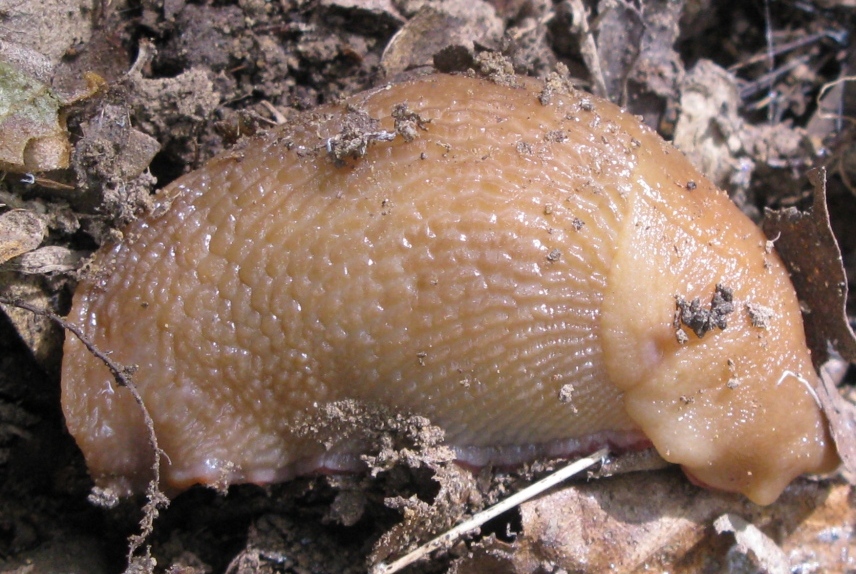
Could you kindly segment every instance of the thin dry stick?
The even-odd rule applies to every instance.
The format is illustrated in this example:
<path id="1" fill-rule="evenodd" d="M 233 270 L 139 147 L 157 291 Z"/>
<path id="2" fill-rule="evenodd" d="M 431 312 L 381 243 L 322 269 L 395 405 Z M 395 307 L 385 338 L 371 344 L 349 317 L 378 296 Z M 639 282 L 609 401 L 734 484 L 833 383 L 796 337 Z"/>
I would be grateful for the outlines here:
<path id="1" fill-rule="evenodd" d="M 603 461 L 608 453 L 608 449 L 604 448 L 559 470 L 513 495 L 501 502 L 475 515 L 469 520 L 457 526 L 390 564 L 380 563 L 371 568 L 371 574 L 391 574 L 399 571 L 409 565 L 425 558 L 433 551 L 448 546 L 458 538 L 469 532 L 478 528 L 486 522 L 508 510 L 534 497 L 576 474 Z"/>
<path id="2" fill-rule="evenodd" d="M 856 75 L 850 75 L 848 76 L 843 76 L 835 80 L 829 82 L 823 85 L 815 98 L 815 104 L 818 108 L 820 117 L 824 119 L 832 119 L 838 122 L 847 121 L 852 123 L 856 123 L 856 119 L 845 115 L 840 111 L 841 105 L 838 106 L 840 112 L 834 113 L 825 111 L 822 100 L 829 90 L 837 85 L 843 83 L 856 81 Z M 841 126 L 837 124 L 836 129 L 841 131 Z"/>
<path id="3" fill-rule="evenodd" d="M 147 487 L 147 502 L 142 509 L 144 514 L 141 524 L 141 533 L 129 537 L 128 561 L 132 560 L 136 552 L 142 545 L 153 530 L 153 523 L 159 512 L 159 509 L 168 506 L 169 500 L 159 488 L 160 476 L 160 456 L 164 454 L 159 447 L 152 419 L 131 376 L 136 369 L 136 366 L 124 366 L 115 362 L 105 353 L 92 344 L 79 327 L 48 310 L 34 306 L 24 301 L 0 297 L 0 303 L 23 309 L 37 315 L 46 317 L 63 328 L 73 333 L 90 352 L 107 366 L 119 386 L 127 388 L 140 408 L 149 436 L 149 441 L 155 455 L 152 466 L 153 478 Z"/>

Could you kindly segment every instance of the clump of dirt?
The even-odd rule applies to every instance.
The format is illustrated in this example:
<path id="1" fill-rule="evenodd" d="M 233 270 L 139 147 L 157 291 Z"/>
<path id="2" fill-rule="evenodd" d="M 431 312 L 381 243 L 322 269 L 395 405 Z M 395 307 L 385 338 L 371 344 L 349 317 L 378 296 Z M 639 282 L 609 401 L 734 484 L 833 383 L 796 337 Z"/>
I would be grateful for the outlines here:
<path id="1" fill-rule="evenodd" d="M 392 412 L 387 409 L 352 401 L 340 401 L 323 406 L 321 418 L 308 423 L 297 432 L 309 433 L 323 444 L 328 435 L 330 442 L 355 441 L 360 443 L 367 454 L 360 457 L 367 467 L 366 474 L 357 480 L 330 479 L 339 489 L 324 517 L 326 522 L 352 526 L 363 519 L 372 501 L 381 501 L 386 508 L 393 509 L 404 519 L 380 535 L 368 560 L 373 563 L 382 561 L 436 535 L 452 526 L 466 514 L 482 509 L 486 501 L 482 491 L 488 485 L 479 483 L 475 474 L 455 464 L 455 453 L 443 444 L 444 432 L 424 417 Z"/>
<path id="2" fill-rule="evenodd" d="M 338 165 L 344 165 L 346 159 L 359 159 L 365 156 L 368 146 L 375 141 L 391 141 L 396 137 L 395 133 L 379 129 L 379 122 L 361 111 L 357 110 L 349 110 L 343 121 L 341 132 L 327 141 L 327 151 Z"/>
<path id="3" fill-rule="evenodd" d="M 733 292 L 727 287 L 717 283 L 709 308 L 703 308 L 699 298 L 694 298 L 691 302 L 687 302 L 685 298 L 679 295 L 676 296 L 676 307 L 675 324 L 678 340 L 685 343 L 688 337 L 682 329 L 681 325 L 688 327 L 698 338 L 702 338 L 713 329 L 723 330 L 727 328 L 727 316 L 734 311 L 733 302 Z"/>

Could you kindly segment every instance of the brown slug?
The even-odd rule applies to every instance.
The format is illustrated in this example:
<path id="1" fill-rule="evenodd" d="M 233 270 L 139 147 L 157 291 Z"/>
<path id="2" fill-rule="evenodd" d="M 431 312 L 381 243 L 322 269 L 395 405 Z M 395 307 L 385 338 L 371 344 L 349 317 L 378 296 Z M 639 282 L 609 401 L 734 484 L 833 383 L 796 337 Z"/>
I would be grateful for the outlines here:
<path id="1" fill-rule="evenodd" d="M 426 417 L 445 431 L 445 441 L 462 461 L 475 465 L 515 463 L 537 456 L 570 454 L 605 444 L 627 448 L 650 441 L 665 460 L 680 464 L 695 481 L 770 504 L 796 475 L 833 469 L 838 460 L 813 388 L 816 381 L 795 293 L 785 269 L 758 228 L 680 154 L 632 116 L 582 91 L 560 90 L 540 99 L 542 83 L 521 79 L 512 87 L 463 76 L 433 75 L 360 93 L 337 105 L 324 106 L 213 160 L 163 189 L 155 212 L 130 224 L 121 243 L 102 247 L 93 260 L 96 271 L 79 284 L 69 318 L 118 363 L 138 366 L 134 377 L 164 452 L 162 482 L 176 491 L 197 483 L 267 483 L 318 470 L 354 468 L 365 446 L 358 431 L 323 431 L 330 405 L 343 401 Z M 151 476 L 152 453 L 139 407 L 76 337 L 68 336 L 62 368 L 62 403 L 68 427 L 82 450 L 95 483 L 125 493 L 142 489 Z"/>

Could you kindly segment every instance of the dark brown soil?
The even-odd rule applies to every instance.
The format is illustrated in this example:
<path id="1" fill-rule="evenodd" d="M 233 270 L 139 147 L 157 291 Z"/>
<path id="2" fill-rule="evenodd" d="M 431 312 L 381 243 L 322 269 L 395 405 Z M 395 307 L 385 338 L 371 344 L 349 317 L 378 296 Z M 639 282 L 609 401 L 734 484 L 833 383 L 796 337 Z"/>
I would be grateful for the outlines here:
<path id="1" fill-rule="evenodd" d="M 684 151 L 759 223 L 766 209 L 811 208 L 814 187 L 806 176 L 811 168 L 825 167 L 829 221 L 840 249 L 824 235 L 824 217 L 781 244 L 796 278 L 812 276 L 802 288 L 817 364 L 825 361 L 829 345 L 846 358 L 826 364 L 847 389 L 856 379 L 846 366 L 856 355 L 848 326 L 856 315 L 856 298 L 845 298 L 844 283 L 856 279 L 856 82 L 843 80 L 856 71 L 856 4 L 850 0 L 744 2 L 697 0 L 243 0 L 235 2 L 170 0 L 0 0 L 0 63 L 49 87 L 60 120 L 13 124 L 0 105 L 0 149 L 49 133 L 50 149 L 67 150 L 68 164 L 0 157 L 0 215 L 16 207 L 38 214 L 36 231 L 0 227 L 0 295 L 61 314 L 67 313 L 81 259 L 151 205 L 151 193 L 245 137 L 286 120 L 290 114 L 431 67 L 493 74 L 514 73 L 544 77 L 564 65 L 576 85 L 624 105 Z M 177 498 L 155 520 L 154 530 L 128 570 L 180 573 L 365 572 L 369 563 L 396 556 L 523 485 L 545 465 L 524 471 L 470 473 L 451 463 L 423 420 L 400 419 L 388 429 L 403 440 L 372 458 L 372 475 L 306 478 L 268 488 L 240 485 L 224 493 L 195 487 Z M 856 569 L 856 559 L 842 552 L 854 543 L 854 494 L 840 477 L 818 483 L 800 479 L 777 504 L 764 512 L 732 497 L 700 492 L 671 469 L 605 479 L 557 494 L 556 503 L 529 506 L 492 523 L 475 542 L 460 545 L 407 572 L 599 572 L 610 562 L 623 571 L 752 571 L 742 564 L 772 564 L 713 533 L 713 519 L 726 512 L 741 513 L 787 550 L 791 566 L 802 572 Z M 138 532 L 143 500 L 124 500 L 108 510 L 89 501 L 91 485 L 81 455 L 65 430 L 58 401 L 62 330 L 48 318 L 6 304 L 0 317 L 0 572 L 121 573 L 127 566 L 128 537 Z M 647 554 L 610 554 L 591 543 L 588 567 L 552 541 L 562 523 L 548 514 L 560 505 L 585 514 L 588 539 L 631 536 L 638 550 L 642 534 L 627 525 L 662 525 Z M 853 436 L 853 415 L 844 414 L 840 434 Z M 767 223 L 770 240 L 793 231 Z M 681 515 L 682 530 L 663 520 Z M 597 500 L 604 519 L 589 507 Z M 792 213 L 776 221 L 800 219 Z"/>

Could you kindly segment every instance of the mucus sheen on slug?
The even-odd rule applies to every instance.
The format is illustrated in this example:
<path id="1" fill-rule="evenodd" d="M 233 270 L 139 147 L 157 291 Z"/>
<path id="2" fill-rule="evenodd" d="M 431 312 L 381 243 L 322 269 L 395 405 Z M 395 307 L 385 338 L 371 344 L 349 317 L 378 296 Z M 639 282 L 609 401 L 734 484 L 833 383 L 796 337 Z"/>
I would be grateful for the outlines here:
<path id="1" fill-rule="evenodd" d="M 323 107 L 215 159 L 165 188 L 158 197 L 164 207 L 130 225 L 124 243 L 103 247 L 95 256 L 95 273 L 77 287 L 70 319 L 118 363 L 139 366 L 134 379 L 152 417 L 164 458 L 163 485 L 176 491 L 197 483 L 273 482 L 321 468 L 350 468 L 369 444 L 357 425 L 324 424 L 328 407 L 344 402 L 426 417 L 445 431 L 445 440 L 469 463 L 516 462 L 527 456 L 571 454 L 606 442 L 622 448 L 650 441 L 666 460 L 682 465 L 697 481 L 769 504 L 801 473 L 828 470 L 838 462 L 823 415 L 812 396 L 813 373 L 794 290 L 778 257 L 765 253 L 762 233 L 677 151 L 620 109 L 585 93 L 554 93 L 548 106 L 539 102 L 540 83 L 522 79 L 516 88 L 462 76 L 434 75 L 357 94 L 343 105 Z M 66 338 L 61 395 L 66 419 L 96 483 L 126 493 L 145 488 L 153 458 L 138 406 L 75 337 Z M 719 283 L 732 291 L 735 309 L 726 326 L 678 344 L 673 323 L 677 296 L 708 301 Z M 403 104 L 419 121 L 412 142 L 397 134 L 392 111 Z M 360 131 L 377 134 L 341 157 L 333 158 L 327 149 Z M 749 302 L 773 310 L 767 329 L 753 327 L 744 309 Z"/>

